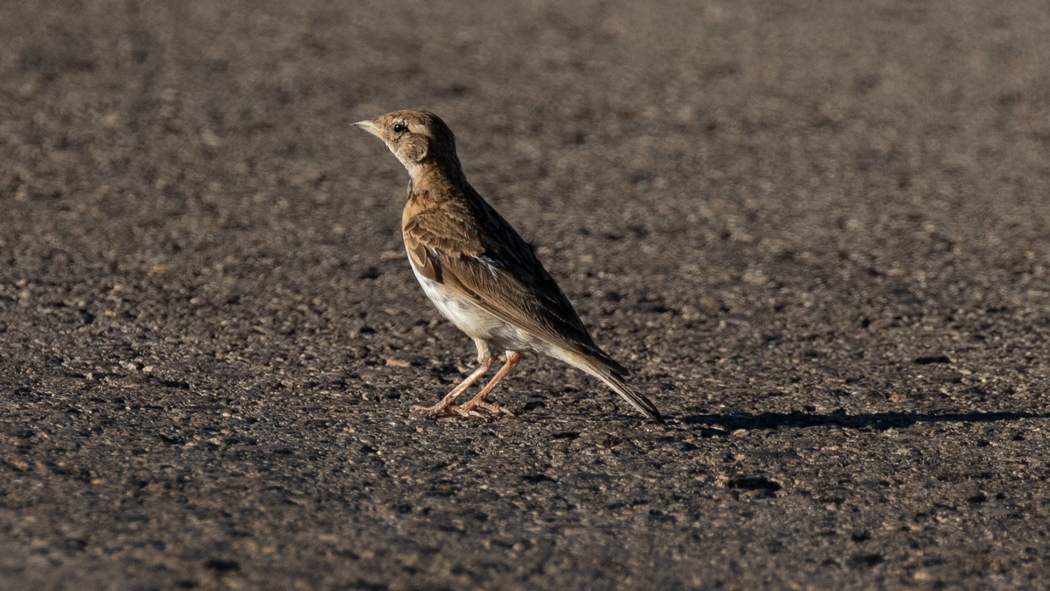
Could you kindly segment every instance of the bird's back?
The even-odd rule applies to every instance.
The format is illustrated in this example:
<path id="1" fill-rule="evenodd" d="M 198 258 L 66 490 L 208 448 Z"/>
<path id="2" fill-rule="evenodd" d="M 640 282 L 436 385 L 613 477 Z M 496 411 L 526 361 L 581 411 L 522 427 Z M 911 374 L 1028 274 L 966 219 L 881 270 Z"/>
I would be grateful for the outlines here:
<path id="1" fill-rule="evenodd" d="M 403 218 L 403 229 L 407 248 L 416 268 L 430 271 L 432 279 L 462 292 L 489 313 L 528 332 L 553 345 L 575 351 L 617 374 L 624 375 L 628 372 L 595 344 L 570 302 L 539 260 L 534 250 L 495 209 L 485 201 L 461 175 L 459 183 L 436 171 L 421 176 L 419 182 L 413 183 Z"/>

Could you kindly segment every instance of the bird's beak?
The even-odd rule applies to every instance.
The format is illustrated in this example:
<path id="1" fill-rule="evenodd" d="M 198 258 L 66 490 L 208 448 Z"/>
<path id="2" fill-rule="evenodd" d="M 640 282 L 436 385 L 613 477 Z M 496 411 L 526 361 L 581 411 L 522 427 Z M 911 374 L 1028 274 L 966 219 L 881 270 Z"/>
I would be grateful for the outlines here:
<path id="1" fill-rule="evenodd" d="M 381 137 L 380 128 L 371 121 L 367 120 L 364 120 L 353 123 L 353 125 L 357 126 L 371 134 L 378 137 Z"/>

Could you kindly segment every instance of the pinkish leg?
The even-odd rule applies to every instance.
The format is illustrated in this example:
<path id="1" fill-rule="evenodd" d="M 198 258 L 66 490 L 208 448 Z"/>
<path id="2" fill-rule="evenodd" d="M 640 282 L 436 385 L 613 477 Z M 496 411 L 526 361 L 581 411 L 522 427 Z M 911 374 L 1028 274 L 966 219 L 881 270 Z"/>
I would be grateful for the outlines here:
<path id="1" fill-rule="evenodd" d="M 497 405 L 485 402 L 486 398 L 497 385 L 517 366 L 521 359 L 521 354 L 513 351 L 506 351 L 507 359 L 505 364 L 480 393 L 476 395 L 474 399 L 460 406 L 453 409 L 456 413 L 466 416 L 470 415 L 476 408 L 482 408 L 496 414 L 505 414 L 513 416 L 511 412 Z"/>
<path id="2" fill-rule="evenodd" d="M 455 400 L 468 388 L 489 371 L 497 359 L 491 354 L 487 345 L 484 341 L 474 340 L 478 351 L 478 361 L 480 366 L 450 392 L 437 404 L 431 407 L 413 406 L 409 409 L 413 413 L 431 417 L 447 416 L 455 414 L 463 414 L 453 409 Z"/>

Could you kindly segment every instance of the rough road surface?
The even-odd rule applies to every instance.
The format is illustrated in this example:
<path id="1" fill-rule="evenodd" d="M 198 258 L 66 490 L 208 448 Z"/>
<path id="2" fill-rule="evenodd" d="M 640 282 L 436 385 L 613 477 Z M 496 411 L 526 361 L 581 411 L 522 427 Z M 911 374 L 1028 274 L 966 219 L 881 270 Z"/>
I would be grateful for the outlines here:
<path id="1" fill-rule="evenodd" d="M 1050 11 L 1043 1 L 672 2 L 655 9 L 629 0 L 549 2 L 11 0 L 0 4 L 0 590 L 269 589 L 1039 589 L 1050 584 Z M 460 154 L 473 185 L 531 240 L 602 346 L 634 371 L 632 380 L 672 418 L 666 427 L 645 422 L 597 382 L 554 361 L 529 357 L 494 397 L 516 417 L 429 421 L 409 414 L 411 404 L 433 404 L 473 366 L 473 345 L 431 308 L 404 261 L 399 228 L 407 174 L 381 144 L 348 123 L 397 108 L 427 108 L 440 114 L 459 135 Z"/>

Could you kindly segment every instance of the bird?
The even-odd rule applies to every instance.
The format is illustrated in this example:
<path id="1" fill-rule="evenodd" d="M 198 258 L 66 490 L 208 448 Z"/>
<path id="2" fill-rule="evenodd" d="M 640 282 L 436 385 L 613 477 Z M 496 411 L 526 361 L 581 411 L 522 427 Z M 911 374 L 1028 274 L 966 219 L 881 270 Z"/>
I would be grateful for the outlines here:
<path id="1" fill-rule="evenodd" d="M 625 381 L 629 371 L 597 346 L 567 297 L 541 263 L 533 247 L 468 183 L 457 154 L 454 134 L 442 119 L 429 111 L 397 110 L 370 120 L 357 121 L 356 126 L 381 139 L 409 172 L 408 195 L 402 218 L 403 241 L 415 277 L 440 313 L 474 341 L 479 366 L 434 406 L 412 406 L 410 412 L 434 418 L 446 416 L 479 416 L 478 408 L 497 414 L 513 415 L 506 409 L 486 400 L 496 386 L 516 368 L 525 352 L 543 354 L 558 359 L 599 379 L 650 420 L 665 422 L 654 404 Z M 493 368 L 497 359 L 493 353 L 505 352 L 505 364 L 470 402 L 455 404 L 458 397 Z"/>

